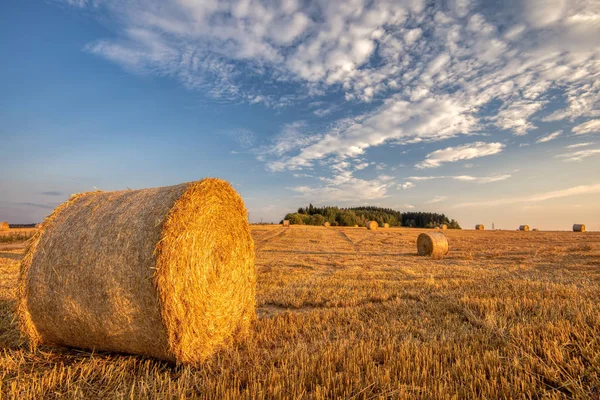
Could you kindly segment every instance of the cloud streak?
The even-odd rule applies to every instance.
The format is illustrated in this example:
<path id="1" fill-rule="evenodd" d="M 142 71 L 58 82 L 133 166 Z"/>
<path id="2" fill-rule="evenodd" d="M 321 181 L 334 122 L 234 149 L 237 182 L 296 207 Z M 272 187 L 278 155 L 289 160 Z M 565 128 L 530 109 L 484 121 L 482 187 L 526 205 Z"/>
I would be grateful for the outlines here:
<path id="1" fill-rule="evenodd" d="M 595 184 L 591 185 L 582 185 L 560 190 L 541 193 L 529 196 L 499 199 L 490 201 L 470 202 L 460 203 L 454 206 L 455 208 L 474 207 L 486 207 L 519 203 L 532 203 L 545 201 L 553 199 L 575 196 L 600 193 L 600 184 Z"/>
<path id="2" fill-rule="evenodd" d="M 469 175 L 445 176 L 412 176 L 405 179 L 415 181 L 423 181 L 439 179 L 449 179 L 466 182 L 475 182 L 481 184 L 491 183 L 496 182 L 503 181 L 511 178 L 513 176 L 510 174 L 505 174 L 501 175 L 493 175 L 481 177 L 477 177 Z"/>
<path id="3" fill-rule="evenodd" d="M 444 163 L 454 162 L 488 156 L 500 153 L 506 147 L 501 143 L 492 143 L 476 142 L 468 144 L 437 150 L 428 154 L 424 160 L 416 165 L 416 167 L 421 169 L 428 168 L 435 168 L 440 166 Z"/>

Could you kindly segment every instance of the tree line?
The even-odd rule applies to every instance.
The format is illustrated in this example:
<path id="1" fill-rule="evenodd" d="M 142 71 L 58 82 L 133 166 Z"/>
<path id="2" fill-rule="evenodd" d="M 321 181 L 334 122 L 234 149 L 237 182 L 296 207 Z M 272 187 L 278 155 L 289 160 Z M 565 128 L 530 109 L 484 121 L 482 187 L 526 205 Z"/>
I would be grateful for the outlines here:
<path id="1" fill-rule="evenodd" d="M 284 220 L 290 220 L 290 224 L 305 225 L 322 225 L 328 221 L 332 226 L 365 226 L 368 221 L 375 221 L 381 226 L 387 223 L 391 226 L 400 226 L 424 228 L 433 228 L 446 224 L 449 229 L 461 229 L 460 225 L 453 219 L 449 219 L 445 214 L 441 214 L 428 212 L 402 212 L 388 208 L 368 206 L 360 207 L 342 208 L 334 206 L 316 207 L 311 204 L 306 208 L 300 207 L 297 212 L 285 214 Z"/>

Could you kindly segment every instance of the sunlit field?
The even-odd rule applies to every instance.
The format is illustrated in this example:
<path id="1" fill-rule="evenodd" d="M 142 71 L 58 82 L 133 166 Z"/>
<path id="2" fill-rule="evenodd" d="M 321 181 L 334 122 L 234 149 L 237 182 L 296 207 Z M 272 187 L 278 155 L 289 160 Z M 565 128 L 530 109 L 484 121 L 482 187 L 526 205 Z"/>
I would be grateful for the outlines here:
<path id="1" fill-rule="evenodd" d="M 305 398 L 598 398 L 600 391 L 600 232 L 446 231 L 451 249 L 443 260 L 416 256 L 416 237 L 425 230 L 392 228 L 370 231 L 363 228 L 262 226 L 252 227 L 256 250 L 258 320 L 252 337 L 238 347 L 223 350 L 199 369 L 134 356 L 42 347 L 32 354 L 17 329 L 13 314 L 19 262 L 25 249 L 22 241 L 0 242 L 0 391 L 3 397 L 12 398 Z"/>

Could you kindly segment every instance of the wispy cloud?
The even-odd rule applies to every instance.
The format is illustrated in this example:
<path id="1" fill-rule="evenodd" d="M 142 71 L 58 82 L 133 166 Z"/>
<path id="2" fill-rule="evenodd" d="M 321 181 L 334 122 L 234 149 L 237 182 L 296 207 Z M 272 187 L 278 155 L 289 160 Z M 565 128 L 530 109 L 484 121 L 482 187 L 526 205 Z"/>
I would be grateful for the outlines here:
<path id="1" fill-rule="evenodd" d="M 526 203 L 539 202 L 559 198 L 574 196 L 600 193 L 600 184 L 594 184 L 592 185 L 583 185 L 555 191 L 541 193 L 533 195 L 520 197 L 514 197 L 487 201 L 467 202 L 455 205 L 455 207 L 484 207 L 518 203 Z"/>
<path id="2" fill-rule="evenodd" d="M 446 196 L 435 196 L 434 198 L 430 200 L 425 202 L 425 204 L 433 204 L 438 203 L 444 201 L 449 198 Z"/>
<path id="3" fill-rule="evenodd" d="M 65 193 L 58 191 L 45 191 L 47 192 L 42 192 L 39 194 L 50 196 L 61 196 Z"/>
<path id="4" fill-rule="evenodd" d="M 582 143 L 579 143 L 566 146 L 566 148 L 573 149 L 573 148 L 577 148 L 586 147 L 595 144 L 595 142 L 586 142 Z"/>
<path id="5" fill-rule="evenodd" d="M 415 187 L 415 184 L 412 182 L 406 182 L 402 184 L 401 184 L 398 186 L 399 188 L 404 190 L 409 189 Z"/>
<path id="6" fill-rule="evenodd" d="M 416 165 L 417 168 L 432 168 L 439 167 L 442 163 L 454 162 L 462 160 L 466 160 L 497 154 L 503 150 L 505 146 L 501 143 L 494 143 L 474 142 L 476 143 L 467 144 L 460 146 L 446 148 L 429 153 L 424 160 Z"/>
<path id="7" fill-rule="evenodd" d="M 536 140 L 536 143 L 544 143 L 553 140 L 557 138 L 562 134 L 562 130 L 559 130 L 548 135 L 540 137 Z"/>
<path id="8" fill-rule="evenodd" d="M 314 169 L 340 161 L 368 157 L 369 150 L 379 146 L 437 142 L 451 138 L 465 138 L 499 128 L 521 136 L 537 128 L 539 120 L 559 122 L 564 130 L 580 135 L 599 132 L 600 65 L 597 61 L 600 30 L 593 1 L 573 0 L 568 7 L 556 7 L 554 2 L 528 1 L 523 6 L 498 12 L 498 7 L 488 7 L 488 2 L 460 1 L 441 2 L 407 1 L 377 2 L 358 0 L 350 5 L 340 0 L 318 3 L 293 1 L 269 2 L 261 0 L 185 1 L 133 0 L 64 0 L 111 20 L 116 31 L 114 38 L 100 38 L 86 45 L 85 50 L 118 64 L 132 73 L 156 75 L 176 80 L 185 87 L 217 101 L 251 104 L 255 107 L 287 107 L 303 103 L 311 118 L 333 119 L 334 111 L 355 107 L 352 117 L 333 120 L 327 127 L 287 126 L 255 155 L 272 171 Z M 416 165 L 420 168 L 434 168 L 446 163 L 501 153 L 505 146 L 496 138 L 493 143 L 478 142 L 437 150 Z M 555 111 L 558 97 L 564 99 L 565 107 Z M 538 139 L 539 143 L 557 138 L 550 135 Z"/>
<path id="9" fill-rule="evenodd" d="M 256 134 L 252 131 L 248 129 L 244 128 L 240 128 L 227 132 L 230 137 L 241 147 L 246 149 L 251 147 L 255 144 L 256 138 Z"/>
<path id="10" fill-rule="evenodd" d="M 566 153 L 557 155 L 556 157 L 564 159 L 564 161 L 577 162 L 581 161 L 586 158 L 596 155 L 600 154 L 600 149 L 588 149 Z"/>
<path id="11" fill-rule="evenodd" d="M 407 180 L 424 181 L 438 179 L 449 179 L 467 182 L 474 182 L 482 184 L 490 183 L 494 182 L 503 181 L 508 179 L 512 177 L 512 174 L 505 174 L 501 175 L 494 175 L 479 177 L 468 175 L 446 176 L 413 176 L 406 178 Z"/>
<path id="12" fill-rule="evenodd" d="M 600 132 L 600 119 L 594 119 L 596 120 L 591 120 L 578 125 L 573 128 L 571 131 L 577 135 L 580 135 L 592 133 L 596 133 Z"/>
<path id="13" fill-rule="evenodd" d="M 322 186 L 301 186 L 293 187 L 292 190 L 302 197 L 318 203 L 335 202 L 340 202 L 344 203 L 357 201 L 374 200 L 385 198 L 388 194 L 389 183 L 378 181 L 380 180 L 364 180 L 350 176 L 346 179 L 335 182 L 330 181 Z"/>
<path id="14" fill-rule="evenodd" d="M 16 205 L 23 206 L 38 208 L 45 209 L 53 209 L 58 205 L 54 204 L 44 204 L 40 203 L 24 202 L 15 203 Z"/>

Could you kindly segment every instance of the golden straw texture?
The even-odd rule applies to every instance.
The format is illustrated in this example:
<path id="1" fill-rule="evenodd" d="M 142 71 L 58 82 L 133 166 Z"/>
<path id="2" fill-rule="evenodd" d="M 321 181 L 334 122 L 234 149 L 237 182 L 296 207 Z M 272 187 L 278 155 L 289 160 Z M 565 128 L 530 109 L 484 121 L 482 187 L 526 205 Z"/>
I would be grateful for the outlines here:
<path id="1" fill-rule="evenodd" d="M 475 230 L 484 230 L 484 225 L 482 224 L 478 224 L 475 226 Z"/>
<path id="2" fill-rule="evenodd" d="M 6 231 L 10 229 L 10 227 L 8 223 L 9 222 L 0 222 L 0 231 Z"/>
<path id="3" fill-rule="evenodd" d="M 573 227 L 573 231 L 576 232 L 585 232 L 586 230 L 586 228 L 585 224 L 574 224 Z"/>
<path id="4" fill-rule="evenodd" d="M 28 336 L 33 347 L 41 343 L 145 355 L 172 361 L 194 363 L 202 362 L 219 348 L 245 336 L 255 316 L 255 289 L 254 246 L 249 230 L 246 210 L 240 197 L 226 181 L 209 178 L 201 181 L 160 188 L 114 192 L 93 192 L 76 195 L 60 206 L 44 222 L 35 236 L 21 265 L 18 308 L 21 328 Z"/>
<path id="5" fill-rule="evenodd" d="M 519 230 L 524 231 L 530 231 L 530 229 L 529 225 L 521 225 L 519 228 Z"/>
<path id="6" fill-rule="evenodd" d="M 283 220 L 283 226 L 285 227 L 289 227 L 290 225 L 290 221 L 288 220 Z"/>
<path id="7" fill-rule="evenodd" d="M 329 222 L 325 222 L 324 221 L 323 226 L 328 227 L 330 226 L 330 223 Z"/>
<path id="8" fill-rule="evenodd" d="M 375 221 L 368 221 L 366 225 L 367 229 L 372 230 L 377 230 L 379 226 L 377 222 Z"/>
<path id="9" fill-rule="evenodd" d="M 446 237 L 444 233 L 440 232 L 431 232 L 429 233 L 422 233 L 418 236 L 417 241 L 417 246 L 418 254 L 422 256 L 426 256 L 441 257 L 447 254 L 449 250 L 448 242 Z"/>

